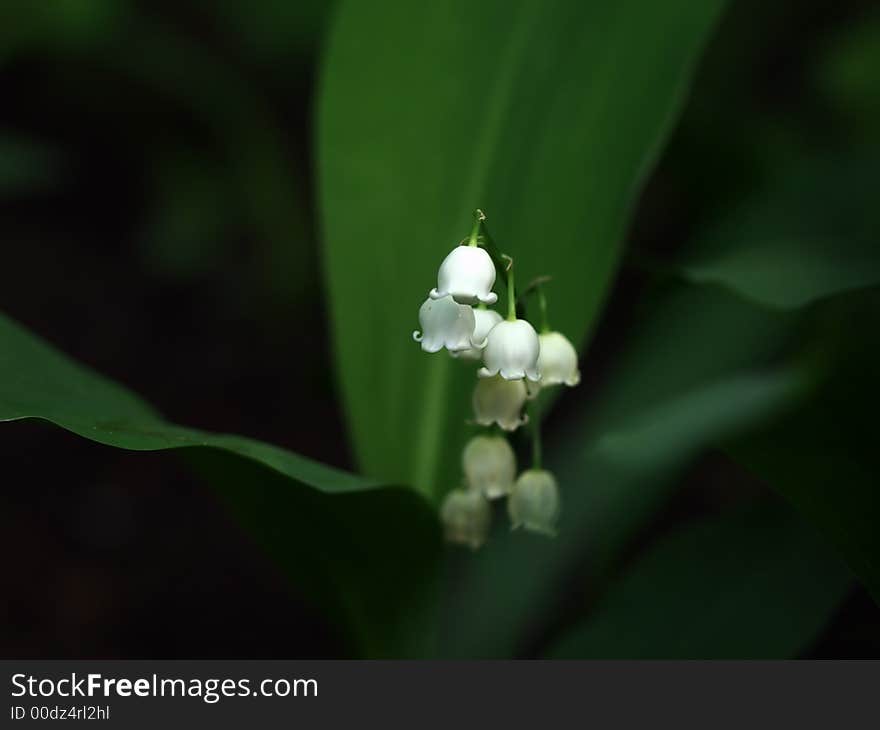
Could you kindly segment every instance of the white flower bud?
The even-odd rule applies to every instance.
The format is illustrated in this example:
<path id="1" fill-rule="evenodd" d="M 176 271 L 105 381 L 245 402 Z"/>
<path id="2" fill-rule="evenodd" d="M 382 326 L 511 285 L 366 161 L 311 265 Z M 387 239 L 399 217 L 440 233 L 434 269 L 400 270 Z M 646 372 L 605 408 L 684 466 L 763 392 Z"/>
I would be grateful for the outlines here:
<path id="1" fill-rule="evenodd" d="M 436 352 L 445 347 L 452 352 L 470 349 L 473 345 L 473 335 L 475 327 L 475 320 L 473 309 L 469 306 L 456 303 L 450 295 L 439 299 L 427 298 L 419 310 L 419 322 L 423 332 L 413 331 L 413 339 L 421 344 L 423 350 L 431 353 Z"/>
<path id="2" fill-rule="evenodd" d="M 430 292 L 429 296 L 435 300 L 450 295 L 458 302 L 464 304 L 472 304 L 478 301 L 491 305 L 497 301 L 497 295 L 491 291 L 496 277 L 496 270 L 489 254 L 483 249 L 477 246 L 461 245 L 451 251 L 441 264 L 438 274 L 438 287 Z"/>
<path id="3" fill-rule="evenodd" d="M 550 332 L 539 335 L 540 349 L 538 361 L 538 369 L 541 375 L 541 387 L 563 384 L 570 386 L 576 386 L 580 381 L 580 375 L 577 352 L 572 344 L 565 336 L 558 332 Z"/>
<path id="4" fill-rule="evenodd" d="M 468 349 L 451 353 L 454 357 L 473 360 L 478 360 L 482 358 L 482 349 L 486 344 L 486 339 L 488 334 L 495 325 L 502 321 L 501 315 L 495 310 L 477 308 L 473 310 L 475 318 L 475 327 L 472 339 L 474 346 Z"/>
<path id="5" fill-rule="evenodd" d="M 491 511 L 489 503 L 479 491 L 456 489 L 447 495 L 441 507 L 440 516 L 444 526 L 445 539 L 452 543 L 461 544 L 476 549 L 484 543 L 488 535 L 491 518 Z"/>
<path id="6" fill-rule="evenodd" d="M 522 380 L 506 380 L 499 376 L 491 378 L 478 380 L 473 393 L 473 406 L 476 422 L 481 425 L 487 426 L 497 423 L 503 430 L 514 431 L 528 420 L 521 414 L 526 398 L 526 388 Z"/>
<path id="7" fill-rule="evenodd" d="M 507 320 L 499 323 L 489 332 L 483 355 L 485 366 L 478 371 L 479 377 L 491 377 L 499 374 L 506 380 L 520 380 L 527 377 L 531 381 L 541 380 L 537 365 L 540 349 L 540 344 L 537 333 L 529 322 L 521 319 L 511 321 Z"/>
<path id="8" fill-rule="evenodd" d="M 462 464 L 468 486 L 483 493 L 489 499 L 499 498 L 509 493 L 513 485 L 516 473 L 516 461 L 514 452 L 506 438 L 499 436 L 490 436 L 481 435 L 473 437 L 464 448 L 462 456 Z"/>
<path id="9" fill-rule="evenodd" d="M 550 472 L 538 469 L 531 469 L 522 473 L 515 484 L 508 500 L 508 509 L 513 528 L 523 527 L 528 530 L 555 536 L 555 526 L 559 512 L 559 495 L 556 480 Z"/>

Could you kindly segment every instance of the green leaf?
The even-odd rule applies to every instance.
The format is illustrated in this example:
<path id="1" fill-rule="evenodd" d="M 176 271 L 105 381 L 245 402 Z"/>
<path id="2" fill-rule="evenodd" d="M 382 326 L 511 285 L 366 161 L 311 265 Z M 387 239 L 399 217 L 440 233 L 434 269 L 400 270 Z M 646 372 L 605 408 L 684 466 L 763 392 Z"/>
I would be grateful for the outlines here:
<path id="1" fill-rule="evenodd" d="M 733 456 L 785 496 L 838 547 L 853 571 L 863 582 L 876 601 L 880 603 L 880 501 L 877 479 L 880 469 L 876 432 L 876 383 L 880 365 L 880 339 L 876 327 L 880 312 L 880 287 L 840 297 L 828 303 L 820 312 L 820 328 L 813 342 L 813 350 L 824 365 L 824 378 L 813 396 L 794 411 L 754 432 L 729 443 L 727 448 Z"/>
<path id="2" fill-rule="evenodd" d="M 547 465 L 559 478 L 563 507 L 558 537 L 552 541 L 499 528 L 479 554 L 452 573 L 443 614 L 449 620 L 441 639 L 442 652 L 454 656 L 500 657 L 530 652 L 559 617 L 560 605 L 573 584 L 593 595 L 599 589 L 623 550 L 670 496 L 684 470 L 705 448 L 730 435 L 753 427 L 803 398 L 810 376 L 798 363 L 773 365 L 773 357 L 795 319 L 789 314 L 770 313 L 716 287 L 678 286 L 653 298 L 644 308 L 647 313 L 633 329 L 628 349 L 612 369 L 615 375 L 594 403 L 590 403 L 560 431 L 548 433 Z"/>
<path id="3" fill-rule="evenodd" d="M 231 185 L 229 199 L 220 203 L 231 208 L 227 213 L 249 228 L 246 237 L 263 250 L 255 259 L 264 297 L 288 304 L 297 297 L 313 296 L 311 269 L 313 252 L 309 242 L 308 212 L 304 206 L 304 175 L 291 164 L 281 123 L 261 88 L 235 63 L 223 61 L 207 47 L 145 11 L 136 16 L 127 33 L 116 36 L 103 49 L 102 62 L 113 66 L 129 83 L 133 82 L 164 99 L 171 98 L 187 109 L 216 143 L 221 145 L 224 174 Z"/>
<path id="4" fill-rule="evenodd" d="M 874 191 L 879 160 L 876 153 L 863 153 L 856 157 L 806 159 L 781 171 L 715 225 L 698 236 L 692 255 L 682 266 L 683 275 L 694 282 L 722 284 L 761 303 L 780 308 L 797 308 L 831 295 L 880 283 L 880 249 L 877 244 L 877 232 L 880 228 L 880 210 L 876 205 Z"/>
<path id="5" fill-rule="evenodd" d="M 459 452 L 465 438 L 474 368 L 438 353 L 428 357 L 411 340 L 418 308 L 435 282 L 440 261 L 470 230 L 472 209 L 482 207 L 498 245 L 513 256 L 522 282 L 545 273 L 555 277 L 548 291 L 553 325 L 581 344 L 590 333 L 616 267 L 631 205 L 675 117 L 698 53 L 720 11 L 722 2 L 557 2 L 406 3 L 400 0 L 369 3 L 342 2 L 328 44 L 317 102 L 319 190 L 337 367 L 358 458 L 366 473 L 436 494 L 459 481 Z"/>
<path id="6" fill-rule="evenodd" d="M 47 48 L 51 53 L 88 50 L 101 44 L 106 37 L 121 27 L 129 16 L 130 3 L 125 0 L 59 0 L 50 6 L 21 0 L 6 0 L 0 7 L 0 54 L 10 46 L 16 50 L 21 47 L 38 49 L 45 53 Z"/>
<path id="7" fill-rule="evenodd" d="M 876 144 L 880 139 L 880 100 L 876 91 L 880 86 L 880 14 L 875 8 L 861 16 L 858 23 L 845 24 L 823 45 L 821 58 L 813 66 L 814 84 L 818 92 L 818 96 L 835 119 L 843 119 L 848 124 L 844 131 L 848 138 L 859 136 Z"/>
<path id="8" fill-rule="evenodd" d="M 60 173 L 60 160 L 57 151 L 43 144 L 0 132 L 0 196 L 5 197 L 44 191 L 57 183 Z"/>
<path id="9" fill-rule="evenodd" d="M 104 445 L 140 451 L 180 449 L 220 492 L 251 531 L 295 577 L 295 586 L 326 606 L 367 656 L 416 653 L 410 616 L 421 611 L 430 594 L 439 548 L 439 536 L 435 514 L 425 501 L 407 489 L 391 487 L 337 470 L 272 445 L 244 437 L 200 431 L 169 424 L 148 404 L 124 388 L 79 365 L 0 314 L 0 422 L 39 418 Z"/>
<path id="10" fill-rule="evenodd" d="M 323 27 L 333 8 L 333 4 L 318 0 L 304 0 L 292 3 L 287 0 L 265 0 L 257 6 L 243 4 L 237 0 L 220 0 L 211 6 L 212 21 L 247 51 L 248 60 L 255 59 L 263 63 L 268 71 L 277 74 L 282 70 L 289 72 L 290 67 L 302 62 L 300 56 L 307 57 L 321 40 Z"/>
<path id="11" fill-rule="evenodd" d="M 877 244 L 880 216 L 873 194 L 878 163 L 877 151 L 867 148 L 848 156 L 821 155 L 784 168 L 721 223 L 698 238 L 692 254 L 681 270 L 690 281 L 718 283 L 765 306 L 802 311 L 810 356 L 820 377 L 812 396 L 778 422 L 770 423 L 727 447 L 731 454 L 784 495 L 838 547 L 854 572 L 880 602 L 880 507 L 875 476 L 880 468 L 874 442 L 876 406 L 867 395 L 876 390 L 876 374 L 880 368 L 880 343 L 874 324 L 880 314 L 880 248 Z"/>
<path id="12" fill-rule="evenodd" d="M 205 432 L 169 424 L 148 404 L 126 389 L 71 360 L 0 313 L 0 421 L 34 418 L 44 419 L 86 438 L 108 445 L 133 450 L 151 450 L 188 447 L 209 447 L 223 449 L 260 462 L 284 475 L 326 493 L 344 493 L 379 488 L 382 484 L 331 468 L 271 445 L 243 437 Z"/>
<path id="13" fill-rule="evenodd" d="M 794 513 L 775 504 L 751 509 L 743 513 L 706 519 L 675 531 L 660 540 L 609 588 L 588 619 L 555 642 L 548 655 L 553 658 L 641 659 L 794 659 L 818 635 L 852 585 L 851 575 L 838 557 Z"/>
<path id="14" fill-rule="evenodd" d="M 227 452 L 210 449 L 198 449 L 188 453 L 189 461 L 230 507 L 235 516 L 292 578 L 292 588 L 322 608 L 327 622 L 349 642 L 349 656 L 368 658 L 422 658 L 429 649 L 433 636 L 425 617 L 430 617 L 436 598 L 438 566 L 441 546 L 436 516 L 421 497 L 408 489 L 368 489 L 332 495 L 304 486 L 301 482 L 287 478 L 256 460 L 231 458 Z"/>

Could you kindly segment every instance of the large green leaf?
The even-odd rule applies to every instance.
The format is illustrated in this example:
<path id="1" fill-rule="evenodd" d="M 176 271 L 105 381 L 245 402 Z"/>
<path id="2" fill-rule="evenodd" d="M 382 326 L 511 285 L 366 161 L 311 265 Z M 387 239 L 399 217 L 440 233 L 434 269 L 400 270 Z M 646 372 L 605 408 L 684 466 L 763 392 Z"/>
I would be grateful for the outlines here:
<path id="1" fill-rule="evenodd" d="M 470 230 L 470 211 L 482 206 L 499 246 L 514 256 L 521 277 L 552 274 L 551 313 L 554 325 L 581 343 L 589 333 L 615 270 L 631 204 L 674 118 L 699 51 L 721 8 L 720 0 L 706 2 L 630 0 L 613 3 L 574 0 L 417 3 L 383 0 L 374 3 L 342 2 L 328 45 L 317 104 L 319 191 L 338 374 L 359 459 L 366 473 L 436 493 L 459 479 L 458 454 L 464 438 L 474 368 L 449 359 L 445 353 L 424 356 L 410 339 L 419 306 L 435 282 L 439 261 Z"/>
<path id="2" fill-rule="evenodd" d="M 730 442 L 727 447 L 732 455 L 784 495 L 835 544 L 879 604 L 880 597 L 880 500 L 877 476 L 880 472 L 880 458 L 876 445 L 877 375 L 880 370 L 880 336 L 875 325 L 880 319 L 880 287 L 836 298 L 827 303 L 819 313 L 821 325 L 812 345 L 815 356 L 824 366 L 824 378 L 813 397 L 796 410 L 754 432 Z"/>
<path id="3" fill-rule="evenodd" d="M 782 169 L 724 217 L 697 237 L 691 254 L 682 266 L 682 273 L 692 281 L 723 284 L 745 296 L 774 307 L 797 308 L 838 293 L 870 286 L 880 282 L 880 250 L 876 237 L 880 229 L 880 210 L 875 202 L 874 187 L 880 160 L 876 152 L 864 151 L 859 156 L 826 157 L 804 160 Z"/>
<path id="4" fill-rule="evenodd" d="M 420 611 L 431 590 L 440 538 L 432 508 L 409 489 L 384 486 L 307 459 L 278 447 L 243 437 L 209 433 L 170 424 L 141 399 L 120 386 L 76 363 L 0 314 L 0 422 L 40 418 L 101 444 L 132 450 L 185 449 L 186 456 L 206 475 L 253 533 L 292 573 L 298 586 L 329 609 L 343 631 L 349 630 L 360 651 L 371 656 L 415 652 L 409 617 Z"/>
<path id="5" fill-rule="evenodd" d="M 813 396 L 779 422 L 769 424 L 728 446 L 731 453 L 784 495 L 832 540 L 876 599 L 880 599 L 880 500 L 875 484 L 879 466 L 874 442 L 876 399 L 865 397 L 876 390 L 876 374 L 880 368 L 880 345 L 876 325 L 880 309 L 880 247 L 876 244 L 880 221 L 872 190 L 879 159 L 876 150 L 863 149 L 859 155 L 815 157 L 782 169 L 723 221 L 699 237 L 681 273 L 691 280 L 716 282 L 767 306 L 801 310 L 807 323 L 808 348 L 822 378 Z"/>
<path id="6" fill-rule="evenodd" d="M 342 493 L 379 488 L 380 484 L 318 463 L 271 445 L 243 437 L 211 433 L 169 424 L 147 403 L 126 389 L 71 360 L 0 313 L 0 421 L 34 418 L 44 419 L 86 438 L 108 445 L 133 450 L 152 450 L 186 447 L 210 447 L 223 449 L 259 461 L 284 475 L 326 493 Z"/>
<path id="7" fill-rule="evenodd" d="M 839 558 L 794 514 L 776 504 L 752 508 L 746 512 L 703 520 L 665 536 L 612 585 L 587 620 L 555 641 L 549 653 L 554 658 L 647 659 L 780 659 L 796 657 L 819 634 L 853 583 L 851 575 Z"/>
<path id="8" fill-rule="evenodd" d="M 772 314 L 718 288 L 684 286 L 652 298 L 639 325 L 632 330 L 630 344 L 613 369 L 615 376 L 596 400 L 560 432 L 548 432 L 548 465 L 559 477 L 564 510 L 557 539 L 548 540 L 499 529 L 478 556 L 452 573 L 444 615 L 448 620 L 440 651 L 453 656 L 501 656 L 532 651 L 558 616 L 574 583 L 580 593 L 595 594 L 627 545 L 669 497 L 683 471 L 706 447 L 725 437 L 754 427 L 803 398 L 811 376 L 798 362 L 774 366 L 771 355 L 779 349 L 796 318 L 782 313 Z"/>

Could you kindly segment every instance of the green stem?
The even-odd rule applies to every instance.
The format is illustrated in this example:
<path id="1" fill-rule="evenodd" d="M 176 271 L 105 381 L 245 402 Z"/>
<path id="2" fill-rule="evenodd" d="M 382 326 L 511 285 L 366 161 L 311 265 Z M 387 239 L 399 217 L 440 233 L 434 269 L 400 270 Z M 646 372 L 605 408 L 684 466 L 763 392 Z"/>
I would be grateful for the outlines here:
<path id="1" fill-rule="evenodd" d="M 479 208 L 474 215 L 479 218 L 480 227 L 481 231 L 478 237 L 478 241 L 489 254 L 496 268 L 499 273 L 505 271 L 507 263 L 503 254 L 496 244 L 487 226 L 485 216 Z"/>
<path id="2" fill-rule="evenodd" d="M 532 469 L 542 469 L 542 447 L 541 434 L 540 413 L 536 395 L 536 399 L 531 403 L 529 408 L 532 443 Z"/>
<path id="3" fill-rule="evenodd" d="M 485 219 L 485 216 L 479 208 L 474 213 L 474 223 L 468 242 L 468 246 L 477 246 L 480 229 Z"/>
<path id="4" fill-rule="evenodd" d="M 508 304 L 508 321 L 513 321 L 517 320 L 514 274 L 513 260 L 508 257 L 507 279 L 508 291 L 507 290 Z"/>
<path id="5" fill-rule="evenodd" d="M 509 301 L 509 311 L 513 311 L 513 316 L 509 315 L 508 319 L 516 319 L 516 300 L 513 288 L 513 261 L 511 257 L 501 252 L 491 235 L 486 222 L 486 218 L 481 210 L 477 209 L 474 214 L 480 229 L 478 237 L 478 242 L 489 254 L 499 276 L 506 271 L 508 276 L 504 280 L 507 286 Z"/>
<path id="6" fill-rule="evenodd" d="M 549 322 L 547 315 L 547 307 L 546 298 L 543 291 L 543 285 L 551 281 L 552 277 L 544 275 L 532 280 L 519 295 L 518 308 L 521 313 L 525 311 L 526 307 L 526 301 L 531 294 L 537 294 L 541 320 L 541 332 L 544 333 L 550 331 Z"/>
<path id="7" fill-rule="evenodd" d="M 546 333 L 550 331 L 547 313 L 547 304 L 544 292 L 543 287 L 539 285 L 536 292 L 537 294 L 539 308 L 541 323 L 541 333 Z"/>

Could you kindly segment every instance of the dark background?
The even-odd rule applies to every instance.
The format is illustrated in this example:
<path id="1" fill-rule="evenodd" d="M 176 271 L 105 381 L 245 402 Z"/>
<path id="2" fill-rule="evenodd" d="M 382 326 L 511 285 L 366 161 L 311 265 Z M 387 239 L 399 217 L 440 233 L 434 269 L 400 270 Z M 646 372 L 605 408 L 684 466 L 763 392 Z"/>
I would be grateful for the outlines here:
<path id="1" fill-rule="evenodd" d="M 0 2 L 0 309 L 77 359 L 142 394 L 170 419 L 186 425 L 253 436 L 342 467 L 353 468 L 333 380 L 313 204 L 311 101 L 322 38 L 333 11 L 330 3 L 160 2 L 61 0 L 56 3 Z M 4 425 L 0 434 L 3 590 L 0 656 L 23 658 L 319 657 L 343 653 L 335 632 L 292 593 L 289 583 L 173 454 L 129 453 L 103 447 L 35 422 Z M 778 162 L 814 150 L 847 153 L 877 139 L 880 120 L 880 18 L 869 2 L 758 3 L 734 1 L 710 45 L 684 116 L 641 200 L 628 243 L 632 252 L 661 259 L 676 254 L 692 233 L 762 180 Z M 725 503 L 735 491 L 762 489 L 719 454 L 710 454 L 695 466 L 686 486 L 643 538 Z M 859 588 L 806 656 L 865 657 L 880 654 L 880 612 Z M 644 282 L 629 270 L 616 285 L 588 354 L 595 373 L 611 360 Z M 565 420 L 565 409 L 551 418 L 550 429 Z M 596 387 L 589 379 L 575 401 Z"/>

